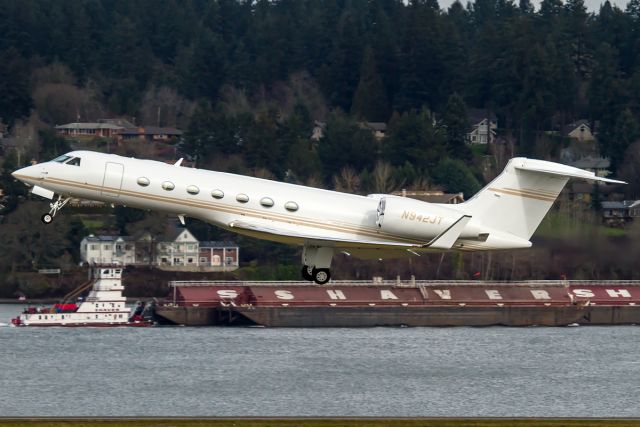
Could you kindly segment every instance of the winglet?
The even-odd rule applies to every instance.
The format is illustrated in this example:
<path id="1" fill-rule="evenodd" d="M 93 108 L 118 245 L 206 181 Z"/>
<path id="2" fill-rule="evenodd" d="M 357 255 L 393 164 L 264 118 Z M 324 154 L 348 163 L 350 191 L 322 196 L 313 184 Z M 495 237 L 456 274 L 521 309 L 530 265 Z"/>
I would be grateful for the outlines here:
<path id="1" fill-rule="evenodd" d="M 425 247 L 440 249 L 451 249 L 453 245 L 460 235 L 467 224 L 472 217 L 469 215 L 464 215 L 455 222 L 448 228 L 435 238 L 425 245 Z"/>
<path id="2" fill-rule="evenodd" d="M 181 164 L 183 160 L 183 158 L 181 158 L 173 165 L 177 167 L 181 166 Z"/>

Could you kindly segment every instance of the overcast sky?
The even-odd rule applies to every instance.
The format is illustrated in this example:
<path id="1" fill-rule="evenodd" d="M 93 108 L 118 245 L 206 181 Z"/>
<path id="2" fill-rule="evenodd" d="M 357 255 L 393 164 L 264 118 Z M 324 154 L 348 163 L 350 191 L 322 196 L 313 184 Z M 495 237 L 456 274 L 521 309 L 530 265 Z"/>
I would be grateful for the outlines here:
<path id="1" fill-rule="evenodd" d="M 589 12 L 598 12 L 602 3 L 606 0 L 584 0 Z M 625 9 L 628 2 L 628 0 L 610 0 L 611 4 L 616 5 L 623 10 Z M 446 9 L 456 0 L 439 0 L 439 4 L 442 9 Z M 541 1 L 542 0 L 531 0 L 531 1 L 536 7 L 537 10 Z M 466 6 L 468 0 L 460 0 L 462 4 Z M 516 0 L 516 4 L 518 3 Z"/>

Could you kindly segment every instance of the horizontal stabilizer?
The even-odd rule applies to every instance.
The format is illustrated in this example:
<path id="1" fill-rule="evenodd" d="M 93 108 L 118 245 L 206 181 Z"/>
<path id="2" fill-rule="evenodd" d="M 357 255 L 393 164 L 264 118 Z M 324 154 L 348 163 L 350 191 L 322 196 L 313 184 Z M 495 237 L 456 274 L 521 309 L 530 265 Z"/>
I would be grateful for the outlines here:
<path id="1" fill-rule="evenodd" d="M 592 172 L 569 166 L 545 161 L 523 158 L 513 160 L 521 160 L 514 165 L 516 169 L 566 177 L 583 179 L 595 181 L 599 181 L 609 183 L 626 184 L 626 182 L 597 176 Z"/>
<path id="2" fill-rule="evenodd" d="M 453 245 L 459 237 L 465 227 L 472 217 L 468 215 L 464 215 L 455 222 L 448 228 L 435 238 L 426 245 L 424 246 L 429 248 L 444 249 L 451 249 Z"/>

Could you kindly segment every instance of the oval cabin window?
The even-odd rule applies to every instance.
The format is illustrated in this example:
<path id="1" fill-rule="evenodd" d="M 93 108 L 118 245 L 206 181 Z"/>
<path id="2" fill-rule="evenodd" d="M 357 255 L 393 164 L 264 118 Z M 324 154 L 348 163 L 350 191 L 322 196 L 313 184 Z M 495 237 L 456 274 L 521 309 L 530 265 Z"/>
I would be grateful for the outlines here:
<path id="1" fill-rule="evenodd" d="M 137 184 L 144 187 L 148 186 L 150 184 L 150 180 L 148 178 L 144 177 L 139 177 L 137 180 Z"/>
<path id="2" fill-rule="evenodd" d="M 260 200 L 260 204 L 265 207 L 270 207 L 274 206 L 274 202 L 271 198 L 267 197 L 265 197 Z"/>
<path id="3" fill-rule="evenodd" d="M 222 199 L 224 196 L 224 192 L 220 190 L 214 190 L 211 192 L 211 196 L 214 198 L 218 199 Z"/>
<path id="4" fill-rule="evenodd" d="M 172 182 L 166 181 L 162 183 L 162 187 L 164 190 L 171 191 L 175 188 L 175 186 Z"/>
<path id="5" fill-rule="evenodd" d="M 195 195 L 199 193 L 199 189 L 197 186 L 193 185 L 190 185 L 186 187 L 186 191 L 190 194 Z"/>
<path id="6" fill-rule="evenodd" d="M 236 200 L 241 203 L 246 203 L 250 200 L 249 199 L 248 195 L 241 193 L 236 196 Z"/>
<path id="7" fill-rule="evenodd" d="M 294 211 L 298 211 L 299 207 L 297 203 L 292 201 L 289 201 L 284 205 L 286 210 L 294 212 Z"/>

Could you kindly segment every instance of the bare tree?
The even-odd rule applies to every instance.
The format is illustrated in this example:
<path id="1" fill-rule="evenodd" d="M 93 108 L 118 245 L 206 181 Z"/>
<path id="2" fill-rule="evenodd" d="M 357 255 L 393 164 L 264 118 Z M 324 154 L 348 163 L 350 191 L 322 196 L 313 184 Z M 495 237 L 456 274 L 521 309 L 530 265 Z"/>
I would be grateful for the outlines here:
<path id="1" fill-rule="evenodd" d="M 395 181 L 393 178 L 393 167 L 389 164 L 385 162 L 378 161 L 373 171 L 374 186 L 374 190 L 378 193 L 389 193 L 395 190 L 397 186 Z"/>
<path id="2" fill-rule="evenodd" d="M 357 193 L 360 188 L 361 183 L 360 178 L 354 169 L 348 166 L 342 168 L 340 174 L 333 177 L 333 181 L 335 190 L 350 193 Z"/>
<path id="3" fill-rule="evenodd" d="M 178 94 L 176 90 L 164 86 L 160 87 L 151 86 L 143 96 L 142 105 L 139 112 L 141 124 L 150 125 L 168 127 L 186 128 L 190 118 L 195 108 L 195 104 Z"/>

